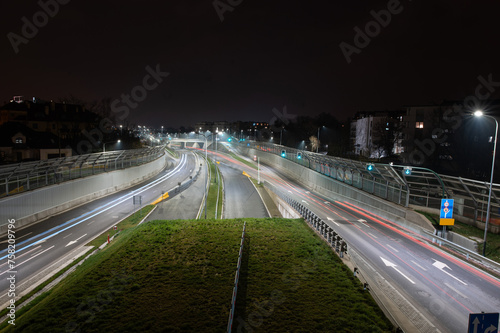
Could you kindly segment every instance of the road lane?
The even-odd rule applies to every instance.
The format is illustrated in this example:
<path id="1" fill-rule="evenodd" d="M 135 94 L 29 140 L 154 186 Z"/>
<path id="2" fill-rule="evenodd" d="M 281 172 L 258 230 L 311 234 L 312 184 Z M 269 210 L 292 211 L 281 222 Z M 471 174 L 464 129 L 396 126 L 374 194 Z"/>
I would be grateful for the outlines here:
<path id="1" fill-rule="evenodd" d="M 132 188 L 106 197 L 51 218 L 41 223 L 22 229 L 15 236 L 23 239 L 16 243 L 16 295 L 30 287 L 26 282 L 30 280 L 30 283 L 48 267 L 60 265 L 69 254 L 81 252 L 83 245 L 114 225 L 138 208 L 132 205 L 132 196 L 141 194 L 143 206 L 153 201 L 161 195 L 161 191 L 168 190 L 175 188 L 178 182 L 187 179 L 197 163 L 196 157 L 190 152 L 182 155 L 175 168 L 163 171 L 153 179 Z M 7 291 L 8 287 L 8 281 L 0 277 L 0 305 L 8 303 Z M 2 244 L 3 249 L 0 253 L 0 273 L 5 271 L 7 259 L 6 244 Z M 31 252 L 28 263 L 22 256 L 35 248 L 40 252 Z M 19 287 L 24 284 L 24 288 Z"/>
<path id="2" fill-rule="evenodd" d="M 269 217 L 266 209 L 259 194 L 249 178 L 243 174 L 241 170 L 233 168 L 224 162 L 221 162 L 218 166 L 223 176 L 224 182 L 224 195 L 225 199 L 224 210 L 224 218 L 264 218 Z"/>

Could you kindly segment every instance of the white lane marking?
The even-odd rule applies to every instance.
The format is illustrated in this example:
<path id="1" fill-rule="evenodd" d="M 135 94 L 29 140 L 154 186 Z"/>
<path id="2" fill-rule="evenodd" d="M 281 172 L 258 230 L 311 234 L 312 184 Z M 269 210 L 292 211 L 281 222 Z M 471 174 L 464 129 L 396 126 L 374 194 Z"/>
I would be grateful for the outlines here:
<path id="1" fill-rule="evenodd" d="M 467 299 L 469 298 L 464 294 L 459 291 L 451 285 L 445 282 L 444 284 L 449 288 L 462 297 L 462 298 Z"/>
<path id="2" fill-rule="evenodd" d="M 68 237 L 73 234 L 71 233 L 69 233 L 69 234 L 63 237 L 63 239 Z"/>
<path id="3" fill-rule="evenodd" d="M 333 221 L 335 220 L 330 217 L 327 217 L 327 219 L 335 224 L 335 225 L 340 226 L 337 222 Z"/>
<path id="4" fill-rule="evenodd" d="M 90 222 L 86 225 L 90 225 L 95 222 L 95 220 Z"/>
<path id="5" fill-rule="evenodd" d="M 388 244 L 385 245 L 393 250 L 393 251 L 398 252 L 399 252 L 399 251 L 390 245 Z"/>
<path id="6" fill-rule="evenodd" d="M 467 285 L 467 283 L 466 283 L 454 276 L 448 272 L 444 270 L 446 268 L 450 270 L 452 269 L 446 264 L 436 260 L 434 259 L 432 259 L 436 261 L 433 264 L 433 266 L 437 268 L 443 272 L 456 280 L 461 283 L 465 285 Z"/>
<path id="7" fill-rule="evenodd" d="M 327 201 L 323 202 L 326 204 L 330 204 L 331 203 Z"/>
<path id="8" fill-rule="evenodd" d="M 55 247 L 55 245 L 52 245 L 52 246 L 41 252 L 40 252 L 37 254 L 18 264 L 16 264 L 16 268 L 17 268 L 27 262 L 34 258 L 51 249 Z M 0 276 L 10 271 L 12 270 L 8 270 L 1 273 L 0 272 Z"/>
<path id="9" fill-rule="evenodd" d="M 303 200 L 301 201 L 303 202 L 308 205 L 310 204 L 306 201 L 304 200 Z"/>
<path id="10" fill-rule="evenodd" d="M 391 267 L 392 268 L 397 272 L 400 274 L 410 282 L 413 284 L 415 284 L 415 282 L 413 281 L 407 276 L 397 268 L 397 265 L 387 260 L 382 257 L 380 257 L 381 259 L 387 267 Z"/>
<path id="11" fill-rule="evenodd" d="M 16 253 L 16 259 L 19 259 L 23 257 L 24 256 L 25 256 L 34 251 L 36 251 L 41 248 L 41 246 L 42 245 L 38 246 L 18 256 Z M 6 261 L 6 262 L 0 265 L 0 267 L 4 265 L 7 265 L 8 263 L 8 261 Z"/>
<path id="12" fill-rule="evenodd" d="M 22 242 L 23 243 L 28 242 L 36 238 L 63 227 L 64 228 L 49 235 L 37 242 L 29 244 L 18 250 L 17 253 L 31 247 L 57 235 L 96 216 L 104 213 L 110 209 L 126 201 L 132 197 L 128 194 L 116 199 L 94 210 L 69 221 Z M 159 178 L 133 191 L 136 195 L 141 193 L 164 181 L 174 174 L 182 170 L 187 161 L 186 155 L 182 155 L 180 163 L 171 171 L 166 175 Z M 81 218 L 81 220 L 72 224 L 66 225 L 71 222 L 76 221 Z M 4 255 L 0 260 L 5 259 L 8 255 Z M 1 253 L 8 252 L 5 248 Z M 93 213 L 93 215 L 86 217 L 87 215 Z"/>
<path id="13" fill-rule="evenodd" d="M 421 269 L 425 271 L 426 271 L 428 270 L 416 262 L 412 260 L 411 261 L 412 263 Z"/>
<path id="14" fill-rule="evenodd" d="M 362 219 L 361 219 L 356 220 L 360 223 L 361 223 L 365 226 L 369 228 L 371 227 L 367 224 L 366 225 L 367 221 Z"/>
<path id="15" fill-rule="evenodd" d="M 374 235 L 374 234 L 369 232 L 368 234 L 375 238 L 379 238 L 378 237 Z"/>
<path id="16" fill-rule="evenodd" d="M 70 241 L 65 247 L 69 246 L 76 243 L 76 242 L 87 235 L 88 234 L 85 234 L 75 240 L 74 241 Z"/>

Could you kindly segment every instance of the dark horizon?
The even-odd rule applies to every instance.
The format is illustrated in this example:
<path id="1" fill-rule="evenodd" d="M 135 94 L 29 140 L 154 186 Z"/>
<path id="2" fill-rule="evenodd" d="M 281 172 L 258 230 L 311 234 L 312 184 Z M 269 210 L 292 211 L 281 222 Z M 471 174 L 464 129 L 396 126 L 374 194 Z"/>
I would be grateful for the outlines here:
<path id="1" fill-rule="evenodd" d="M 430 3 L 411 1 L 379 1 L 369 4 L 318 2 L 313 5 L 297 1 L 257 2 L 240 1 L 237 6 L 230 6 L 224 1 L 168 4 L 158 1 L 143 2 L 135 6 L 122 6 L 106 3 L 95 4 L 58 0 L 30 4 L 10 3 L 5 5 L 6 16 L 0 23 L 4 35 L 1 54 L 2 76 L 0 101 L 9 101 L 15 94 L 55 101 L 73 96 L 89 103 L 108 98 L 125 121 L 148 126 L 188 127 L 199 121 L 270 121 L 286 107 L 287 114 L 316 116 L 327 112 L 343 122 L 358 111 L 398 109 L 406 105 L 439 103 L 444 100 L 460 100 L 476 95 L 482 78 L 490 81 L 490 89 L 481 89 L 480 94 L 491 99 L 500 97 L 499 51 L 495 44 L 493 24 L 500 5 L 486 1 L 437 1 Z"/>

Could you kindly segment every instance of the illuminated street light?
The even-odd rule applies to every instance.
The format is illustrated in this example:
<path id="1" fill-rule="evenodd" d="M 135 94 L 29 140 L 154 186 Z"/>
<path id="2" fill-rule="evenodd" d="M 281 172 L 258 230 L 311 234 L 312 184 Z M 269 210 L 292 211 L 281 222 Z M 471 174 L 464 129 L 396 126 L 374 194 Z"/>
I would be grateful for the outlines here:
<path id="1" fill-rule="evenodd" d="M 480 117 L 482 116 L 493 119 L 495 122 L 495 131 L 494 146 L 492 162 L 490 181 L 490 185 L 488 198 L 487 211 L 485 225 L 484 237 L 483 250 L 483 255 L 484 257 L 486 252 L 487 236 L 488 224 L 490 216 L 490 208 L 492 192 L 492 185 L 493 181 L 494 169 L 496 153 L 497 138 L 498 130 L 498 122 L 496 118 L 488 115 L 484 115 L 480 109 L 474 112 L 474 117 Z"/>

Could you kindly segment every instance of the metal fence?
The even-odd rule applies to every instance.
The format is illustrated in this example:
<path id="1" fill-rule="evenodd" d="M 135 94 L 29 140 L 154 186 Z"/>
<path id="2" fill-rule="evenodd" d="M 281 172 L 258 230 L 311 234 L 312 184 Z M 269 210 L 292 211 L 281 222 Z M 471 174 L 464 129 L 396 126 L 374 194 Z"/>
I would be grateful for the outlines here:
<path id="1" fill-rule="evenodd" d="M 75 179 L 97 174 L 136 166 L 150 162 L 160 157 L 164 154 L 164 146 L 158 146 L 139 149 L 114 151 L 90 154 L 15 164 L 6 165 L 0 167 L 0 197 L 9 196 L 47 186 Z"/>
<path id="2" fill-rule="evenodd" d="M 312 228 L 316 230 L 335 251 L 339 254 L 341 259 L 347 251 L 347 244 L 341 236 L 330 226 L 326 223 L 318 216 L 313 212 L 305 206 L 292 198 L 275 187 L 269 183 L 265 183 L 267 187 L 296 211 L 299 213 L 310 226 Z"/>
<path id="3" fill-rule="evenodd" d="M 275 154 L 337 180 L 350 185 L 384 199 L 406 207 L 410 204 L 429 208 L 440 209 L 441 198 L 445 197 L 455 199 L 455 210 L 457 215 L 463 216 L 479 222 L 485 222 L 490 183 L 487 182 L 439 174 L 429 169 L 421 167 L 365 162 L 320 154 L 269 143 L 257 142 L 245 142 L 245 147 Z M 500 225 L 500 184 L 493 184 L 491 206 L 491 223 Z M 371 171 L 367 167 L 368 163 L 372 165 Z M 411 168 L 410 172 L 404 171 Z"/>

